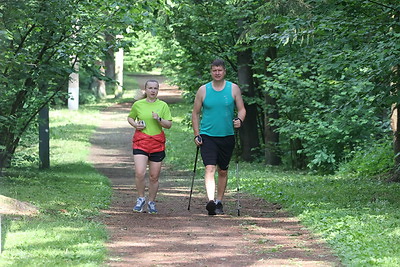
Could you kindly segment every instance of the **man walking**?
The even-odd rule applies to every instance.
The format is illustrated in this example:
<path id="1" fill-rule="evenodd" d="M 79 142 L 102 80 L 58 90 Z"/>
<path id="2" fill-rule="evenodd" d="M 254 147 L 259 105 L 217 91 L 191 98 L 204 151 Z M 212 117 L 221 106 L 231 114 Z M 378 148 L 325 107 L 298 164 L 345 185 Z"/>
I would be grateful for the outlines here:
<path id="1" fill-rule="evenodd" d="M 200 87 L 196 94 L 192 114 L 192 125 L 195 137 L 194 140 L 196 145 L 201 147 L 201 154 L 205 168 L 205 184 L 208 200 L 206 207 L 209 215 L 224 214 L 222 202 L 227 184 L 228 176 L 228 167 L 235 145 L 234 128 L 240 128 L 246 116 L 246 112 L 243 101 L 240 88 L 236 84 L 225 80 L 226 70 L 224 61 L 220 59 L 216 59 L 211 64 L 211 73 L 212 81 Z M 217 198 L 215 198 L 215 192 L 216 186 L 215 175 L 216 170 L 218 174 L 217 193 Z M 237 115 L 235 118 L 235 104 L 237 111 Z"/>

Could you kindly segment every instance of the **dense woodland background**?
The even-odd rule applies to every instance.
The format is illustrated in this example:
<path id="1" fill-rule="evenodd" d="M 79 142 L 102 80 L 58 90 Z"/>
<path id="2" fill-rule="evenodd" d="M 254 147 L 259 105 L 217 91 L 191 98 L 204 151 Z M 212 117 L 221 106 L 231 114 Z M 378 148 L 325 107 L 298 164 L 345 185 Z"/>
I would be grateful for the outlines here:
<path id="1" fill-rule="evenodd" d="M 240 131 L 241 151 L 240 170 L 233 174 L 228 189 L 263 198 L 281 211 L 291 213 L 307 228 L 328 242 L 333 251 L 345 266 L 400 266 L 399 186 L 400 146 L 398 128 L 400 37 L 400 2 L 391 0 L 271 0 L 224 0 L 204 1 L 196 0 L 0 0 L 0 195 L 32 203 L 40 209 L 40 215 L 30 218 L 6 217 L 2 224 L 4 250 L 0 262 L 7 265 L 77 265 L 100 266 L 110 257 L 103 245 L 109 237 L 104 225 L 95 220 L 110 204 L 112 193 L 109 179 L 99 174 L 87 160 L 89 140 L 101 119 L 100 110 L 119 101 L 132 101 L 132 91 L 138 87 L 131 74 L 147 72 L 160 73 L 182 89 L 187 103 L 171 104 L 175 126 L 168 131 L 170 143 L 166 164 L 189 172 L 193 167 L 194 150 L 190 125 L 190 115 L 194 94 L 199 86 L 210 80 L 209 65 L 214 58 L 225 59 L 228 69 L 228 79 L 239 84 L 243 91 L 248 113 L 244 126 Z M 70 102 L 75 102 L 68 90 L 77 83 L 79 76 L 79 111 L 68 110 Z M 44 143 L 46 134 L 51 140 L 51 168 L 46 167 Z M 174 177 L 174 182 L 181 181 L 183 187 L 190 183 L 186 179 Z M 266 239 L 255 241 L 261 246 L 272 244 Z M 122 58 L 125 80 L 120 79 Z M 280 246 L 267 253 L 279 254 Z M 243 223 L 243 227 L 256 226 Z"/>
<path id="2" fill-rule="evenodd" d="M 400 147 L 397 129 L 398 121 L 400 45 L 400 2 L 388 0 L 377 1 L 337 0 L 304 1 L 300 0 L 244 1 L 237 0 L 217 1 L 185 0 L 171 1 L 29 0 L 0 0 L 0 171 L 19 160 L 13 156 L 17 147 L 37 141 L 38 114 L 41 110 L 67 104 L 68 95 L 68 81 L 71 73 L 75 72 L 79 62 L 80 102 L 85 103 L 103 98 L 108 94 L 120 98 L 114 65 L 114 54 L 124 48 L 125 72 L 141 72 L 159 70 L 184 91 L 188 101 L 192 101 L 197 88 L 209 80 L 209 64 L 215 58 L 225 59 L 228 69 L 228 79 L 239 84 L 243 91 L 248 115 L 240 134 L 243 161 L 261 161 L 268 165 L 282 165 L 289 168 L 306 169 L 323 173 L 331 173 L 344 168 L 351 172 L 363 172 L 369 175 L 389 173 L 392 180 L 399 181 Z"/>

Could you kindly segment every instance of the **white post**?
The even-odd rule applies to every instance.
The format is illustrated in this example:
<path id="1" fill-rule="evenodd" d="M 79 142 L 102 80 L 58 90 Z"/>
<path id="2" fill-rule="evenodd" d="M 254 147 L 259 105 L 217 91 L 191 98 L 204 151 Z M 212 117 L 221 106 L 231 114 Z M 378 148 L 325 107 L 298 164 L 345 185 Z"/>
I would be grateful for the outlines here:
<path id="1" fill-rule="evenodd" d="M 121 98 L 123 94 L 123 67 L 124 51 L 122 47 L 115 53 L 115 79 L 117 82 L 115 89 L 115 97 L 117 98 Z M 121 35 L 117 35 L 116 38 L 119 39 L 123 39 L 123 36 Z"/>
<path id="2" fill-rule="evenodd" d="M 68 99 L 68 109 L 71 110 L 78 110 L 79 108 L 79 72 L 78 74 L 79 68 L 79 63 L 76 61 L 74 66 L 75 72 L 70 74 L 70 77 L 68 87 L 69 98 Z"/>

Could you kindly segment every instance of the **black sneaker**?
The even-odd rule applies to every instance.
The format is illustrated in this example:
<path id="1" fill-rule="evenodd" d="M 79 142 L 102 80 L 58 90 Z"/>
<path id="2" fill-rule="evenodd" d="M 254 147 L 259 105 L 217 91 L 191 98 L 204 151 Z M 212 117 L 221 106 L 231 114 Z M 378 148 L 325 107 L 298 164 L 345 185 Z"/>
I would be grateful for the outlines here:
<path id="1" fill-rule="evenodd" d="M 211 200 L 207 203 L 206 208 L 208 211 L 208 215 L 216 215 L 216 205 L 214 201 L 212 200 Z"/>
<path id="2" fill-rule="evenodd" d="M 215 210 L 216 214 L 222 215 L 224 214 L 222 202 L 218 202 L 216 205 L 216 209 Z"/>

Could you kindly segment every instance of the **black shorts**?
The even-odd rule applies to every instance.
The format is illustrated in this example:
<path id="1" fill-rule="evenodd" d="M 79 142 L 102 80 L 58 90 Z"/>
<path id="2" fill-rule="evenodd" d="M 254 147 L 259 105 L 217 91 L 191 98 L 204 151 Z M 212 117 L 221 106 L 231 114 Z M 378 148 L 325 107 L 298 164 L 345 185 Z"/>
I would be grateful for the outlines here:
<path id="1" fill-rule="evenodd" d="M 235 144 L 235 139 L 234 135 L 223 137 L 212 137 L 207 135 L 201 134 L 203 144 L 201 146 L 201 154 L 204 166 L 211 165 L 218 165 L 221 170 L 227 170 L 229 166 L 230 159 L 231 159 Z"/>
<path id="2" fill-rule="evenodd" d="M 166 155 L 165 151 L 150 153 L 148 153 L 140 149 L 133 149 L 133 155 L 146 155 L 148 157 L 149 161 L 156 162 L 160 162 L 164 159 Z"/>

